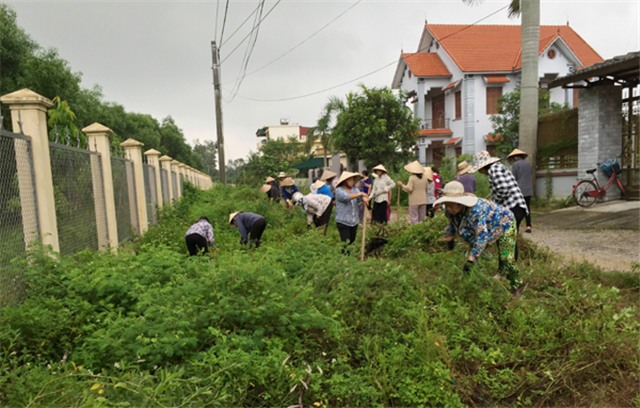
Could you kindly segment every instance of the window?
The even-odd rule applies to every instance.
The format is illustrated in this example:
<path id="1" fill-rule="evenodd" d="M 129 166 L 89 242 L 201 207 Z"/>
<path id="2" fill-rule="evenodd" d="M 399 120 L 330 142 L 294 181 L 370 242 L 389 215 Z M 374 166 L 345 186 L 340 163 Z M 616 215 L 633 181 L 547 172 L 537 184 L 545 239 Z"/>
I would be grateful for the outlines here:
<path id="1" fill-rule="evenodd" d="M 454 95 L 455 97 L 455 119 L 460 119 L 461 117 L 461 91 L 457 91 Z"/>
<path id="2" fill-rule="evenodd" d="M 502 95 L 502 87 L 486 87 L 486 114 L 499 114 L 499 100 Z"/>

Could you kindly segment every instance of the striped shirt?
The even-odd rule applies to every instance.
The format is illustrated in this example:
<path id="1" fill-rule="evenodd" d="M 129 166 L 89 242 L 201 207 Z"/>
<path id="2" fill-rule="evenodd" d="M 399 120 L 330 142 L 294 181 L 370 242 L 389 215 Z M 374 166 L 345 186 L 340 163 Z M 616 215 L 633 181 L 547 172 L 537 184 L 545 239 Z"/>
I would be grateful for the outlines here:
<path id="1" fill-rule="evenodd" d="M 514 176 L 503 164 L 496 162 L 488 167 L 488 175 L 493 201 L 505 207 L 510 209 L 518 206 L 524 209 L 528 213 L 526 202 L 519 186 Z"/>

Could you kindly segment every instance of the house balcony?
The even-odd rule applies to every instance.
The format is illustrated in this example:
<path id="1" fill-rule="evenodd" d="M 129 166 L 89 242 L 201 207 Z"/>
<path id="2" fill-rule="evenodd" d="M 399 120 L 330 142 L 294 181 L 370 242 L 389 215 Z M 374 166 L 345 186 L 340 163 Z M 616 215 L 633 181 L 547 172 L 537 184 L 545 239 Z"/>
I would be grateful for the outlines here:
<path id="1" fill-rule="evenodd" d="M 450 118 L 440 118 L 438 119 L 421 119 L 420 126 L 421 130 L 444 129 L 449 129 Z"/>

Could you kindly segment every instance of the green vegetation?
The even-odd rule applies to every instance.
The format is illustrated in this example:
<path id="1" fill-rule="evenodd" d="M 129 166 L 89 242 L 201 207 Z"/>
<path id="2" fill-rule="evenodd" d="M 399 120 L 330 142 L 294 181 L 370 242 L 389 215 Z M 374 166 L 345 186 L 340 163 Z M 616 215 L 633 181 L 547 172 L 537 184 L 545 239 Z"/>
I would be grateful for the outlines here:
<path id="1" fill-rule="evenodd" d="M 497 267 L 496 254 L 488 253 L 468 277 L 461 273 L 465 248 L 461 243 L 452 254 L 438 241 L 445 222 L 441 214 L 428 223 L 410 227 L 398 223 L 390 229 L 390 241 L 380 257 L 362 261 L 342 255 L 334 224 L 325 238 L 320 231 L 306 231 L 304 214 L 268 203 L 256 189 L 217 187 L 205 192 L 187 189 L 185 197 L 172 209 L 162 212 L 160 224 L 115 254 L 87 252 L 58 258 L 35 256 L 14 268 L 25 275 L 26 298 L 21 304 L 3 308 L 0 313 L 0 405 L 41 407 L 60 406 L 335 406 L 583 406 L 588 405 L 629 406 L 638 401 L 638 273 L 602 273 L 588 264 L 561 265 L 549 254 L 523 243 L 520 265 L 528 285 L 521 299 L 513 300 L 505 285 L 491 278 Z M 226 226 L 229 212 L 240 209 L 265 214 L 269 223 L 260 250 L 240 247 L 237 231 Z M 207 256 L 188 258 L 183 241 L 184 230 L 202 214 L 214 222 L 217 249 Z"/>

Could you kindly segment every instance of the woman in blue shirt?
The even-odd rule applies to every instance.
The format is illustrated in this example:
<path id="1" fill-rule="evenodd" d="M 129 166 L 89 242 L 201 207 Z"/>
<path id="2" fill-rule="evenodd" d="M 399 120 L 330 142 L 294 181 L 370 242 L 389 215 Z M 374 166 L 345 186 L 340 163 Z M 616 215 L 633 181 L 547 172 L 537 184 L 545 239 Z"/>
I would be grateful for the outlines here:
<path id="1" fill-rule="evenodd" d="M 442 196 L 434 204 L 444 203 L 446 208 L 445 214 L 450 222 L 445 232 L 444 240 L 448 242 L 450 250 L 454 248 L 456 235 L 460 236 L 471 245 L 463 271 L 469 272 L 478 259 L 489 245 L 496 243 L 498 248 L 499 266 L 498 273 L 509 281 L 511 290 L 514 295 L 519 295 L 523 287 L 523 283 L 515 263 L 516 242 L 517 234 L 515 218 L 512 212 L 507 208 L 484 199 L 480 199 L 472 194 L 464 192 L 464 187 L 459 181 L 450 181 L 445 187 Z"/>
<path id="2" fill-rule="evenodd" d="M 357 232 L 357 227 L 360 221 L 358 208 L 361 201 L 368 205 L 369 197 L 358 189 L 355 184 L 361 176 L 357 173 L 353 173 L 344 171 L 338 181 L 335 192 L 336 206 L 336 211 L 335 218 L 338 230 L 342 241 L 344 245 L 342 252 L 347 255 L 351 252 L 348 248 L 355 240 Z"/>

